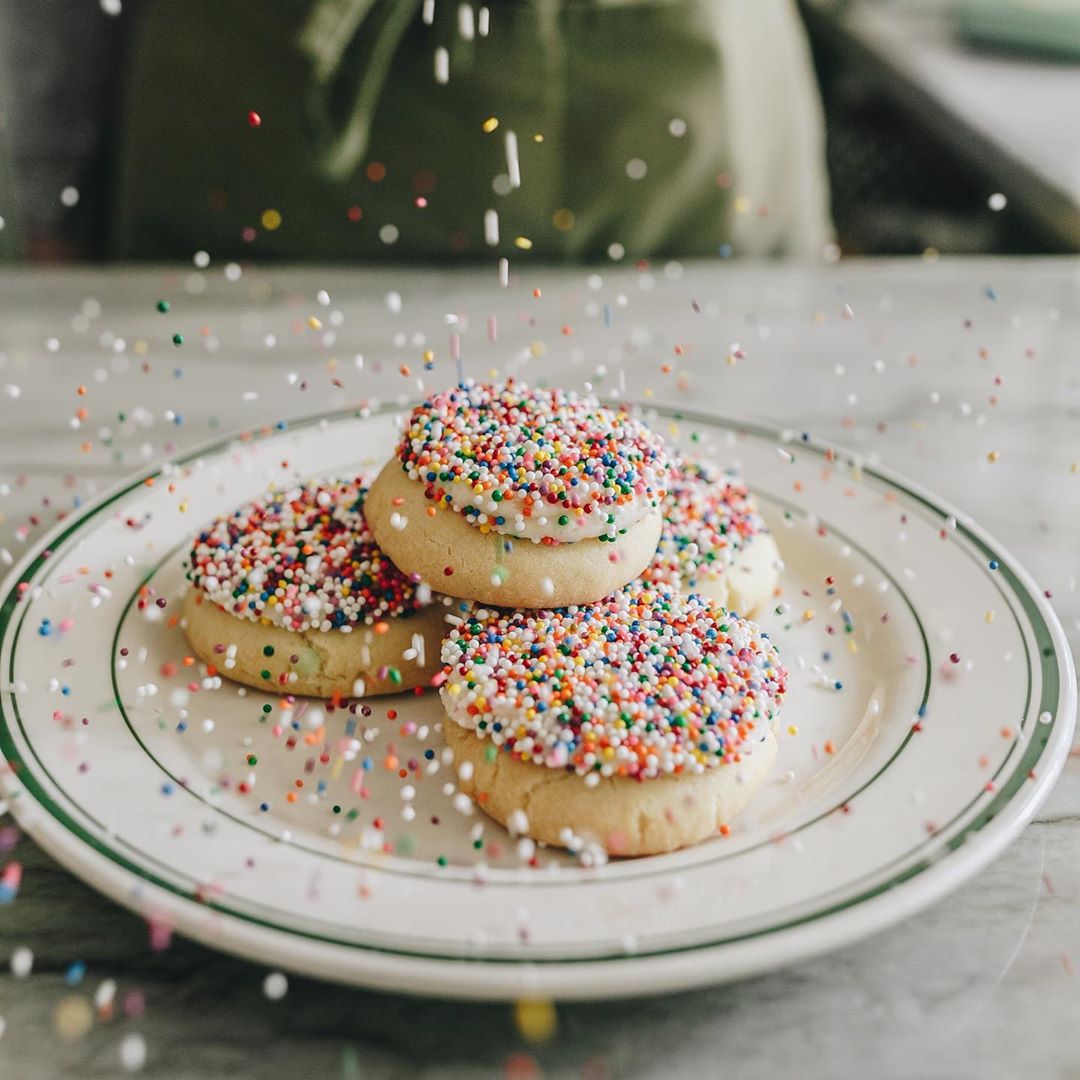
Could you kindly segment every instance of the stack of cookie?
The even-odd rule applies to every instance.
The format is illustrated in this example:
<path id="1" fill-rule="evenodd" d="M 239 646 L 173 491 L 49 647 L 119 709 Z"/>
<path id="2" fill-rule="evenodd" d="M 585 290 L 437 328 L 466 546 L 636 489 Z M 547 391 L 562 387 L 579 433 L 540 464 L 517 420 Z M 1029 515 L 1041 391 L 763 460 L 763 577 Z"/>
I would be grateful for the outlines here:
<path id="1" fill-rule="evenodd" d="M 731 609 L 753 612 L 775 590 L 778 553 L 744 485 L 736 478 L 671 453 L 659 436 L 628 411 L 602 406 L 594 398 L 507 382 L 502 385 L 465 384 L 432 396 L 409 414 L 396 452 L 366 492 L 359 480 L 337 485 L 315 483 L 244 508 L 201 533 L 193 550 L 186 630 L 198 654 L 240 681 L 295 694 L 348 697 L 439 683 L 460 789 L 514 833 L 572 849 L 589 840 L 613 855 L 642 855 L 672 850 L 721 833 L 762 782 L 776 754 L 774 723 L 787 678 L 767 635 Z"/>

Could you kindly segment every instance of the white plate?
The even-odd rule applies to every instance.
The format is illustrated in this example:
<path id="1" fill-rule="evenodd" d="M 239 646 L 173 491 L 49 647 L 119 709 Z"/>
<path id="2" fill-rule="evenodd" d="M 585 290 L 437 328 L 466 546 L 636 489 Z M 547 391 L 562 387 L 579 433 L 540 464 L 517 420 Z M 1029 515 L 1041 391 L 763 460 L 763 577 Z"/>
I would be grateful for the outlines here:
<path id="1" fill-rule="evenodd" d="M 1062 628 L 1024 571 L 991 538 L 913 486 L 792 436 L 720 419 L 659 411 L 653 421 L 673 439 L 745 472 L 787 558 L 782 597 L 791 609 L 762 616 L 792 673 L 775 776 L 727 836 L 672 855 L 588 867 L 547 849 L 529 867 L 499 826 L 455 807 L 435 725 L 442 718 L 436 694 L 372 699 L 370 717 L 338 711 L 326 718 L 326 742 L 312 745 L 311 710 L 277 732 L 279 699 L 225 685 L 205 688 L 199 667 L 184 667 L 185 641 L 168 617 L 179 608 L 188 538 L 201 523 L 277 482 L 381 463 L 393 439 L 393 415 L 311 417 L 265 436 L 225 441 L 131 482 L 66 523 L 16 568 L 2 591 L 0 751 L 10 764 L 0 782 L 21 825 L 62 863 L 104 893 L 166 927 L 263 963 L 357 984 L 465 997 L 622 996 L 717 982 L 761 971 L 855 940 L 938 899 L 1000 853 L 1030 819 L 1064 764 L 1075 720 L 1075 680 Z M 415 821 L 404 820 L 406 787 L 414 789 Z M 347 760 L 351 739 L 367 732 L 359 754 Z M 386 762 L 392 754 L 410 774 L 403 780 Z M 251 772 L 257 781 L 246 795 L 236 787 Z"/>

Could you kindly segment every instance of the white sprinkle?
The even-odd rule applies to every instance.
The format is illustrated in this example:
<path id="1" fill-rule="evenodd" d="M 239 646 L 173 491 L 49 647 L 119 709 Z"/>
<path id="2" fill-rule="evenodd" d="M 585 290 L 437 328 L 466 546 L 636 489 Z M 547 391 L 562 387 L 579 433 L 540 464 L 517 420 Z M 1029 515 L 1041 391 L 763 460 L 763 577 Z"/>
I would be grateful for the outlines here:
<path id="1" fill-rule="evenodd" d="M 520 167 L 518 157 L 518 146 L 516 134 L 513 130 L 508 130 L 505 135 L 505 147 L 507 163 L 507 171 L 511 187 L 515 189 L 521 187 Z"/>
<path id="2" fill-rule="evenodd" d="M 288 990 L 288 981 L 285 975 L 280 972 L 274 972 L 267 975 L 263 982 L 263 991 L 265 996 L 271 1000 L 281 1000 L 286 994 Z"/>
<path id="3" fill-rule="evenodd" d="M 146 1042 L 143 1036 L 137 1033 L 131 1033 L 124 1037 L 120 1045 L 120 1058 L 122 1066 L 128 1072 L 138 1072 L 144 1067 L 147 1056 Z"/>
<path id="4" fill-rule="evenodd" d="M 193 264 L 199 269 L 204 269 L 208 267 L 211 261 L 209 253 L 204 250 L 198 250 L 193 257 Z"/>
<path id="5" fill-rule="evenodd" d="M 70 208 L 75 206 L 79 200 L 79 192 L 77 188 L 69 185 L 63 188 L 60 195 L 60 201 L 66 207 Z"/>
<path id="6" fill-rule="evenodd" d="M 1007 204 L 1007 197 L 1002 193 L 998 192 L 990 195 L 988 199 L 988 206 L 993 212 L 998 212 L 1004 209 Z"/>
<path id="7" fill-rule="evenodd" d="M 25 978 L 31 973 L 34 959 L 32 951 L 27 946 L 19 946 L 12 952 L 10 960 L 10 967 L 13 975 L 17 978 Z"/>
<path id="8" fill-rule="evenodd" d="M 478 32 L 480 37 L 486 38 L 490 31 L 490 14 L 489 10 L 486 6 L 479 9 L 478 18 Z"/>
<path id="9" fill-rule="evenodd" d="M 443 85 L 447 84 L 449 80 L 449 54 L 446 48 L 440 47 L 435 50 L 434 57 L 434 76 L 437 83 Z"/>
<path id="10" fill-rule="evenodd" d="M 458 27 L 460 36 L 466 41 L 472 41 L 475 36 L 475 30 L 474 13 L 471 5 L 462 3 L 458 9 Z"/>
<path id="11" fill-rule="evenodd" d="M 627 176 L 633 180 L 641 180 L 647 175 L 647 165 L 645 161 L 639 158 L 634 158 L 627 162 L 625 169 Z"/>
<path id="12" fill-rule="evenodd" d="M 499 220 L 497 211 L 493 209 L 487 209 L 484 215 L 484 223 L 485 241 L 490 246 L 496 246 L 499 242 Z"/>
<path id="13" fill-rule="evenodd" d="M 398 239 L 400 234 L 398 228 L 394 225 L 389 223 L 382 226 L 379 231 L 379 237 L 382 242 L 388 245 L 394 244 Z"/>
<path id="14" fill-rule="evenodd" d="M 681 138 L 686 134 L 687 126 L 685 120 L 678 118 L 673 118 L 668 125 L 669 134 L 677 138 Z"/>
<path id="15" fill-rule="evenodd" d="M 433 25 L 435 10 L 435 0 L 424 0 L 422 11 L 422 20 L 425 25 Z"/>

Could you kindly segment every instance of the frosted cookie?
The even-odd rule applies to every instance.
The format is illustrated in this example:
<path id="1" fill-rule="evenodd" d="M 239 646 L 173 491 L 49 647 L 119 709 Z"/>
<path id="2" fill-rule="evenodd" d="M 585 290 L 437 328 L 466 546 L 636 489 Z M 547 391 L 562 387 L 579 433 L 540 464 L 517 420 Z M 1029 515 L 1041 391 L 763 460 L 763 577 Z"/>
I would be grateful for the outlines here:
<path id="1" fill-rule="evenodd" d="M 503 385 L 467 383 L 432 396 L 410 413 L 396 454 L 373 482 L 366 510 L 376 541 L 398 566 L 452 596 L 510 607 L 562 606 L 598 600 L 640 575 L 654 555 L 661 531 L 660 505 L 671 467 L 662 439 L 625 410 L 600 405 L 594 398 L 556 389 L 532 389 L 510 381 Z"/>
<path id="2" fill-rule="evenodd" d="M 723 471 L 704 461 L 673 453 L 673 466 L 663 507 L 664 522 L 661 539 L 653 560 L 641 577 L 647 582 L 699 593 L 716 603 L 744 615 L 753 615 L 773 594 L 778 582 L 779 551 L 745 483 L 735 473 Z"/>
<path id="3" fill-rule="evenodd" d="M 444 600 L 407 577 L 382 554 L 364 520 L 365 487 L 360 479 L 340 481 L 310 481 L 286 491 L 271 492 L 218 519 L 197 536 L 191 551 L 187 576 L 191 583 L 183 614 L 185 632 L 196 654 L 228 678 L 272 692 L 328 698 L 384 694 L 426 685 L 440 669 L 439 650 L 446 628 Z"/>
<path id="4" fill-rule="evenodd" d="M 576 838 L 592 839 L 613 855 L 647 855 L 673 850 L 721 833 L 762 783 L 776 755 L 774 721 L 786 687 L 786 674 L 767 635 L 756 626 L 696 597 L 635 583 L 596 604 L 553 611 L 473 611 L 450 632 L 441 649 L 447 676 L 440 693 L 446 710 L 445 737 L 454 754 L 460 786 L 486 813 L 513 830 L 550 844 L 566 846 Z"/>

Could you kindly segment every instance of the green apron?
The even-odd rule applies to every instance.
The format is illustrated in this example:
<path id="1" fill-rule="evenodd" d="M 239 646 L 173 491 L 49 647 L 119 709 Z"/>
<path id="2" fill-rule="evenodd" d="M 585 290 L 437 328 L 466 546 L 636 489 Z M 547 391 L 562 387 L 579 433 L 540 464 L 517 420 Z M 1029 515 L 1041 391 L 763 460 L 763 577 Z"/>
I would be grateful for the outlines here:
<path id="1" fill-rule="evenodd" d="M 821 120 L 805 42 L 791 0 L 680 0 L 622 3 L 598 0 L 491 0 L 489 34 L 480 35 L 480 4 L 462 24 L 458 3 L 437 0 L 429 26 L 420 0 L 231 0 L 155 0 L 140 12 L 127 88 L 120 179 L 112 225 L 113 254 L 138 258 L 185 257 L 202 247 L 218 257 L 277 257 L 299 259 L 426 259 L 505 256 L 551 260 L 740 254 L 818 255 L 829 237 Z M 447 81 L 436 80 L 436 50 L 446 50 Z"/>

